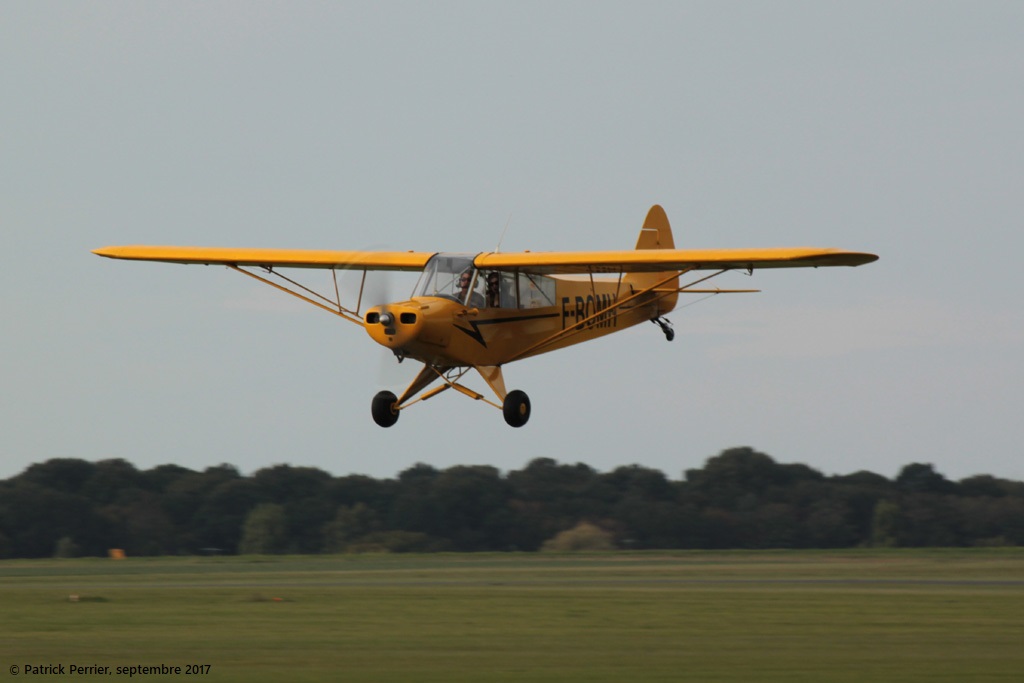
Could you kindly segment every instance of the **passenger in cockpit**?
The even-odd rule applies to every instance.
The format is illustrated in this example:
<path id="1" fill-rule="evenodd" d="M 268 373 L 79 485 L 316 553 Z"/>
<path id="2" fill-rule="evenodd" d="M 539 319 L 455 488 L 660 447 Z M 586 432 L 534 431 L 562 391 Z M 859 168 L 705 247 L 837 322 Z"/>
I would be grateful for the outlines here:
<path id="1" fill-rule="evenodd" d="M 490 271 L 486 277 L 486 306 L 493 308 L 500 307 L 501 303 L 500 278 L 498 271 Z"/>

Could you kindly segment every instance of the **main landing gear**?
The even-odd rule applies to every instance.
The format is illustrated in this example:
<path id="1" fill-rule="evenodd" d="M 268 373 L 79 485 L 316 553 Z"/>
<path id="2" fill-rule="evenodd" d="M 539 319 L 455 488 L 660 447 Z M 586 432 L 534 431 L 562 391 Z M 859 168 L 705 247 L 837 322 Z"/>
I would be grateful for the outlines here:
<path id="1" fill-rule="evenodd" d="M 667 318 L 661 317 L 651 318 L 651 322 L 656 324 L 660 327 L 666 338 L 666 340 L 671 342 L 675 338 L 675 333 L 671 323 Z"/>
<path id="2" fill-rule="evenodd" d="M 445 367 L 425 366 L 399 399 L 392 391 L 383 390 L 375 395 L 371 404 L 371 414 L 375 424 L 386 428 L 395 425 L 404 409 L 420 401 L 426 400 L 446 390 L 452 389 L 472 399 L 484 402 L 501 410 L 507 424 L 516 428 L 524 426 L 531 416 L 531 403 L 526 393 L 520 390 L 506 391 L 500 368 L 496 366 L 479 366 Z M 501 403 L 492 400 L 460 383 L 462 377 L 469 369 L 475 369 L 492 389 Z M 430 383 L 441 378 L 445 384 L 420 394 Z"/>
<path id="3" fill-rule="evenodd" d="M 531 407 L 529 398 L 526 393 L 520 390 L 513 390 L 507 394 L 503 402 L 502 409 L 504 418 L 507 424 L 516 428 L 521 427 L 526 424 L 530 416 Z"/>
<path id="4" fill-rule="evenodd" d="M 516 428 L 524 426 L 529 419 L 531 412 L 531 405 L 528 395 L 520 390 L 514 390 L 508 393 L 501 406 L 504 418 L 507 424 Z M 374 422 L 378 425 L 385 428 L 390 427 L 397 423 L 401 412 L 397 408 L 397 398 L 394 393 L 384 390 L 375 395 L 371 404 L 371 412 Z"/>
<path id="5" fill-rule="evenodd" d="M 376 394 L 372 400 L 371 411 L 374 422 L 381 427 L 392 427 L 398 420 L 400 413 L 397 409 L 397 398 L 395 394 L 389 391 L 384 390 Z"/>

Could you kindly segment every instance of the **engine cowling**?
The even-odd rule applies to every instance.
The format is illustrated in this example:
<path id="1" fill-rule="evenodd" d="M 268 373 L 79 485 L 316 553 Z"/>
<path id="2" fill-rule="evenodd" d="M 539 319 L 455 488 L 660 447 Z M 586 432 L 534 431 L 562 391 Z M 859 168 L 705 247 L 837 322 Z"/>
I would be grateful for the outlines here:
<path id="1" fill-rule="evenodd" d="M 419 306 L 411 303 L 398 303 L 371 307 L 364 316 L 365 329 L 372 339 L 378 343 L 394 351 L 399 351 L 416 340 L 423 325 L 423 320 Z"/>

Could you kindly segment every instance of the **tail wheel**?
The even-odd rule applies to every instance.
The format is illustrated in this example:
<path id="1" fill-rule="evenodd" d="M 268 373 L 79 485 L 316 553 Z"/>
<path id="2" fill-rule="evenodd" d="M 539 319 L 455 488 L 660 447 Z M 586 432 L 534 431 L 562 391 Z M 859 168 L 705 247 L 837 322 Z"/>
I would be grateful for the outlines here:
<path id="1" fill-rule="evenodd" d="M 504 418 L 507 424 L 513 427 L 520 427 L 526 424 L 530 416 L 531 406 L 529 398 L 525 392 L 518 390 L 514 390 L 508 393 L 503 403 L 503 412 Z"/>
<path id="2" fill-rule="evenodd" d="M 400 414 L 397 405 L 397 398 L 394 393 L 385 390 L 378 393 L 374 396 L 371 406 L 371 411 L 374 422 L 378 425 L 386 428 L 394 425 L 398 420 Z"/>

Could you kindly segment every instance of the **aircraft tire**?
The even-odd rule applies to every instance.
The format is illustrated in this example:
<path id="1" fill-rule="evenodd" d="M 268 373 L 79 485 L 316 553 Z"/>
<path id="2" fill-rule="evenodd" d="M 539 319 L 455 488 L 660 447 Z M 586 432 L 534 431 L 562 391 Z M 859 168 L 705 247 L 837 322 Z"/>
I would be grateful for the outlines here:
<path id="1" fill-rule="evenodd" d="M 513 390 L 507 394 L 503 404 L 503 412 L 504 418 L 507 424 L 516 428 L 524 426 L 527 422 L 530 416 L 531 410 L 531 406 L 529 398 L 526 393 L 520 390 Z"/>
<path id="2" fill-rule="evenodd" d="M 395 409 L 397 402 L 397 398 L 394 393 L 385 390 L 377 393 L 372 400 L 371 408 L 371 412 L 374 422 L 378 425 L 385 428 L 393 426 L 398 420 L 400 412 Z"/>

